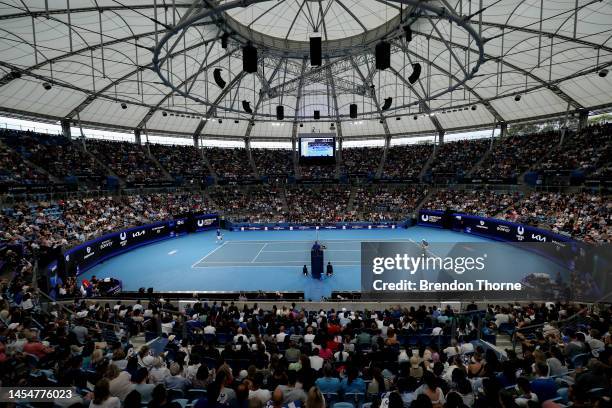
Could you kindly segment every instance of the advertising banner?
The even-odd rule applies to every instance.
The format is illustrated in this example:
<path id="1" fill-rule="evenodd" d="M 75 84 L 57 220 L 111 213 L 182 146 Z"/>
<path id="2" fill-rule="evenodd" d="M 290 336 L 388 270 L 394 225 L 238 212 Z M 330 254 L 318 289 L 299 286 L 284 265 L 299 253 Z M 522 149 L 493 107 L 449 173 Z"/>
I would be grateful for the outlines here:
<path id="1" fill-rule="evenodd" d="M 77 275 L 94 266 L 104 260 L 136 247 L 172 237 L 186 233 L 191 230 L 202 231 L 217 228 L 219 223 L 217 214 L 200 214 L 190 217 L 184 217 L 131 228 L 122 231 L 114 232 L 72 248 L 64 252 L 63 257 L 66 273 L 70 275 Z"/>

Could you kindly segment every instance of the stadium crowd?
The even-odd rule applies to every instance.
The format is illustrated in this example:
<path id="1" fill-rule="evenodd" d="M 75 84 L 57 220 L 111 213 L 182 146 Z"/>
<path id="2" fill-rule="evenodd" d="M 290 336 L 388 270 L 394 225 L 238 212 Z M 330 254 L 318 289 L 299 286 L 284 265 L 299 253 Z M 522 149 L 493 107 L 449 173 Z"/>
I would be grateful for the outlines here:
<path id="1" fill-rule="evenodd" d="M 290 407 L 323 408 L 343 401 L 358 407 L 366 402 L 374 407 L 419 408 L 561 407 L 560 402 L 579 408 L 609 406 L 611 371 L 610 307 L 590 307 L 563 304 L 491 305 L 479 312 L 475 304 L 467 304 L 468 313 L 459 313 L 450 307 L 394 307 L 377 311 L 355 309 L 308 311 L 293 304 L 268 307 L 196 301 L 179 308 L 167 301 L 153 297 L 148 301 L 105 303 L 81 300 L 63 307 L 55 303 L 42 310 L 34 291 L 15 284 L 2 286 L 0 354 L 0 380 L 3 386 L 60 386 L 73 388 L 73 399 L 55 402 L 67 407 L 184 407 L 190 400 L 194 407 L 237 408 Z M 481 334 L 510 333 L 521 343 L 521 352 L 497 350 L 477 340 Z M 144 331 L 162 337 L 150 345 L 133 346 L 130 337 Z"/>
<path id="2" fill-rule="evenodd" d="M 562 145 L 548 154 L 537 167 L 538 171 L 548 172 L 571 171 L 577 170 L 588 174 L 603 166 L 608 166 L 612 157 L 612 124 L 590 126 L 578 134 L 567 136 L 564 140 Z"/>
<path id="3" fill-rule="evenodd" d="M 235 181 L 243 179 L 247 180 L 252 178 L 253 171 L 251 167 L 246 148 L 234 148 L 230 149 L 226 148 L 208 147 L 204 149 L 205 155 L 218 178 L 229 181 Z"/>
<path id="4" fill-rule="evenodd" d="M 532 192 L 516 202 L 505 211 L 505 218 L 516 222 L 534 225 L 539 225 L 559 233 L 566 234 L 590 242 L 612 242 L 612 203 L 607 196 L 584 193 L 570 193 Z"/>
<path id="5" fill-rule="evenodd" d="M 384 186 L 377 186 L 372 188 L 362 187 L 358 187 L 355 194 L 353 207 L 358 219 L 366 220 L 375 222 L 382 221 L 399 221 L 408 218 L 416 209 L 418 205 L 427 194 L 427 189 L 422 189 L 417 187 L 407 186 L 388 187 Z"/>
<path id="6" fill-rule="evenodd" d="M 281 188 L 266 186 L 250 186 L 246 187 L 228 186 L 216 186 L 207 191 L 216 208 L 222 212 L 227 218 L 237 222 L 281 222 L 287 220 L 287 213 L 284 198 L 284 194 Z"/>
<path id="7" fill-rule="evenodd" d="M 559 134 L 556 132 L 546 132 L 524 135 L 513 136 L 503 139 L 496 140 L 490 153 L 475 171 L 473 175 L 477 177 L 491 178 L 495 179 L 502 178 L 510 178 L 517 177 L 521 174 L 529 169 L 540 160 L 549 152 L 556 148 L 559 142 Z"/>
<path id="8" fill-rule="evenodd" d="M 383 149 L 376 147 L 362 147 L 358 148 L 342 148 L 342 157 L 343 173 L 348 175 L 369 176 L 367 175 L 374 176 L 379 166 L 382 155 Z"/>
<path id="9" fill-rule="evenodd" d="M 348 203 L 351 192 L 350 187 L 339 185 L 332 186 L 324 185 L 317 187 L 306 187 L 302 186 L 288 187 L 285 192 L 286 196 L 286 200 L 289 210 L 288 221 L 310 224 L 315 223 L 351 221 L 355 216 L 347 213 Z"/>
<path id="10" fill-rule="evenodd" d="M 414 145 L 396 146 L 391 146 L 387 153 L 382 177 L 386 179 L 416 179 L 433 153 L 434 149 L 434 144 L 412 144 Z"/>
<path id="11" fill-rule="evenodd" d="M 101 161 L 110 167 L 115 174 L 129 184 L 144 184 L 157 182 L 165 179 L 163 172 L 153 160 L 148 155 L 145 150 L 147 146 L 140 146 L 137 144 L 129 142 L 113 142 L 91 139 L 87 139 L 86 144 L 86 148 Z"/>
<path id="12" fill-rule="evenodd" d="M 40 171 L 34 167 L 27 164 L 19 154 L 1 144 L 0 145 L 0 186 L 38 185 L 48 184 L 49 180 L 48 175 Z"/>
<path id="13" fill-rule="evenodd" d="M 4 208 L 0 214 L 0 244 L 5 245 L 22 254 L 24 267 L 31 269 L 32 254 L 43 248 L 52 248 L 61 247 L 65 249 L 90 239 L 115 231 L 129 227 L 167 219 L 177 214 L 183 214 L 190 211 L 205 212 L 210 209 L 200 194 L 165 194 L 136 195 L 121 197 L 102 197 L 38 202 L 35 204 L 17 203 L 8 208 Z"/>
<path id="14" fill-rule="evenodd" d="M 200 152 L 193 146 L 183 146 L 150 144 L 149 147 L 151 153 L 159 162 L 166 171 L 175 179 L 181 179 L 190 184 L 198 183 L 210 174 L 205 165 Z"/>
<path id="15" fill-rule="evenodd" d="M 449 208 L 455 211 L 487 217 L 496 217 L 520 199 L 521 195 L 518 193 L 503 193 L 494 191 L 482 190 L 462 190 L 440 189 L 431 194 L 423 205 L 423 208 L 438 210 L 444 210 Z"/>
<path id="16" fill-rule="evenodd" d="M 252 153 L 260 176 L 268 176 L 272 182 L 278 178 L 283 179 L 293 174 L 293 165 L 292 150 L 252 148 Z"/>
<path id="17" fill-rule="evenodd" d="M 445 180 L 449 181 L 457 177 L 466 176 L 471 170 L 485 154 L 490 146 L 490 140 L 486 139 L 478 139 L 474 140 L 464 140 L 448 142 L 438 146 L 435 153 L 435 157 L 428 171 L 435 180 L 441 181 Z"/>

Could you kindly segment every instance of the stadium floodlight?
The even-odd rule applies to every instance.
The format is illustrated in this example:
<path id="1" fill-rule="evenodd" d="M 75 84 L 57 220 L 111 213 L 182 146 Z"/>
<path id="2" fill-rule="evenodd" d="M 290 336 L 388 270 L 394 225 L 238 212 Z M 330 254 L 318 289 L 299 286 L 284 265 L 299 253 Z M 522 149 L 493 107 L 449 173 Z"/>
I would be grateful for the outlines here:
<path id="1" fill-rule="evenodd" d="M 242 106 L 245 112 L 248 113 L 253 113 L 252 109 L 250 105 L 250 102 L 246 100 L 243 100 L 242 102 Z"/>

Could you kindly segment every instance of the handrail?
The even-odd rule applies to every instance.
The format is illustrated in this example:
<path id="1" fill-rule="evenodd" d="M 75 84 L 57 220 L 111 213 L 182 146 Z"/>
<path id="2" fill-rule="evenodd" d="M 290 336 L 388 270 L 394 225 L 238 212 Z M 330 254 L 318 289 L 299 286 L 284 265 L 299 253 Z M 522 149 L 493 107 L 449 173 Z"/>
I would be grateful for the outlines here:
<path id="1" fill-rule="evenodd" d="M 551 322 L 542 323 L 530 325 L 515 329 L 512 336 L 512 342 L 513 350 L 516 350 L 517 339 L 515 333 L 523 331 L 531 331 L 536 330 L 543 327 Z M 577 312 L 571 316 L 565 319 L 555 321 L 559 330 L 563 327 L 576 320 L 580 317 L 580 315 L 585 309 L 584 307 Z"/>
<path id="2" fill-rule="evenodd" d="M 74 311 L 68 308 L 61 303 L 55 300 L 41 290 L 36 288 L 37 293 L 41 295 L 49 301 L 55 304 L 70 315 L 77 315 Z M 127 336 L 129 337 L 129 331 L 125 329 L 122 325 L 114 323 L 105 322 L 89 318 L 83 317 L 76 317 L 79 319 L 101 325 L 111 326 L 119 329 L 123 329 Z"/>

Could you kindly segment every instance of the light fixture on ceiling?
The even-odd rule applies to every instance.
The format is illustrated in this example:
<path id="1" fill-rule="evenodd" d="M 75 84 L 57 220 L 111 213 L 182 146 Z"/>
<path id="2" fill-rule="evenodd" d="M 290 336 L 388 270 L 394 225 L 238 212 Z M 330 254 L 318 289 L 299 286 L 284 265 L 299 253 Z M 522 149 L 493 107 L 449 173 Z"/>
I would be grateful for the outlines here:
<path id="1" fill-rule="evenodd" d="M 417 120 L 418 118 L 417 114 L 416 116 L 415 114 L 413 117 L 414 120 Z"/>
<path id="2" fill-rule="evenodd" d="M 52 86 L 50 83 L 46 82 L 45 81 L 42 85 L 45 90 L 49 90 L 53 87 Z"/>
<path id="3" fill-rule="evenodd" d="M 125 110 L 126 108 L 127 110 L 127 104 L 123 102 L 121 104 L 121 108 Z"/>
<path id="4" fill-rule="evenodd" d="M 474 111 L 478 108 L 477 107 L 476 105 L 472 105 L 471 108 L 472 111 Z"/>
<path id="5" fill-rule="evenodd" d="M 222 119 L 220 117 L 218 120 L 218 123 L 222 124 L 220 123 L 222 123 Z"/>
<path id="6" fill-rule="evenodd" d="M 163 111 L 162 114 L 163 117 L 166 117 L 168 115 L 166 111 Z"/>
<path id="7" fill-rule="evenodd" d="M 521 94 L 517 94 L 516 96 L 515 94 L 514 100 L 518 102 L 519 101 L 520 101 L 522 97 Z"/>
<path id="8" fill-rule="evenodd" d="M 606 77 L 608 73 L 608 69 L 603 69 L 598 72 L 599 77 L 603 77 L 602 78 Z"/>

